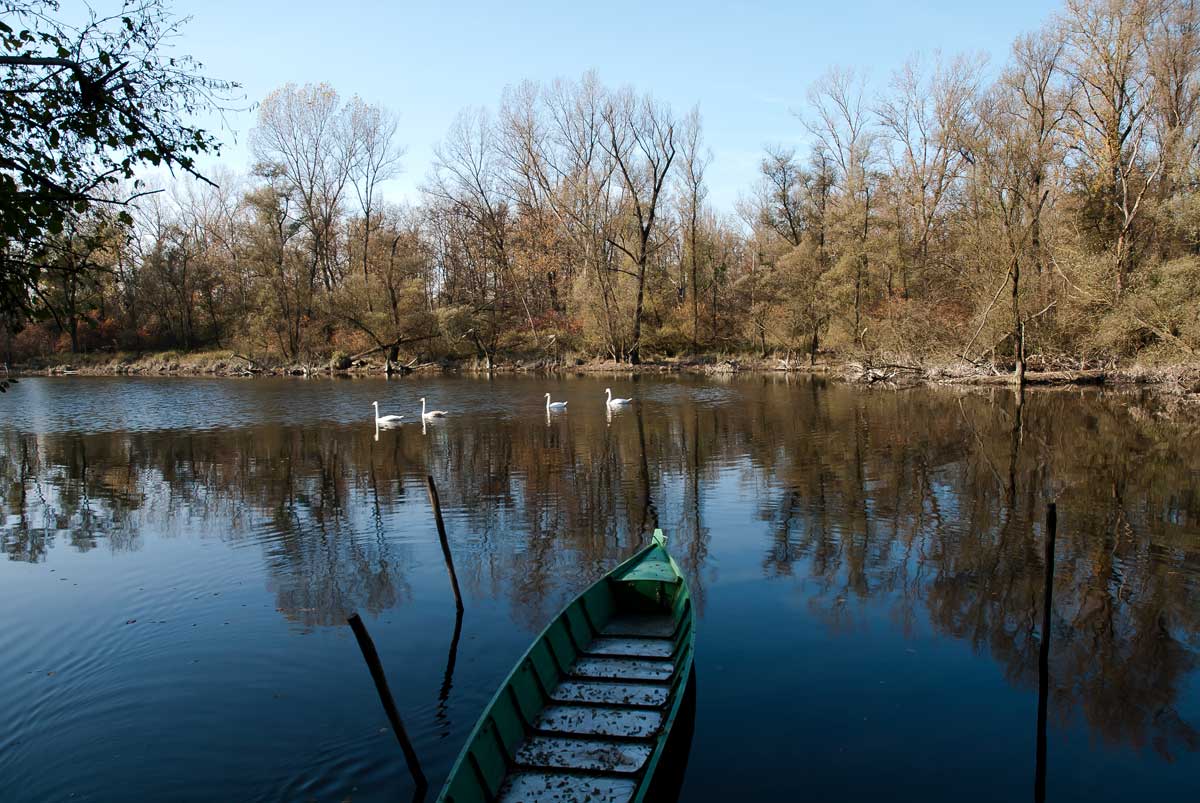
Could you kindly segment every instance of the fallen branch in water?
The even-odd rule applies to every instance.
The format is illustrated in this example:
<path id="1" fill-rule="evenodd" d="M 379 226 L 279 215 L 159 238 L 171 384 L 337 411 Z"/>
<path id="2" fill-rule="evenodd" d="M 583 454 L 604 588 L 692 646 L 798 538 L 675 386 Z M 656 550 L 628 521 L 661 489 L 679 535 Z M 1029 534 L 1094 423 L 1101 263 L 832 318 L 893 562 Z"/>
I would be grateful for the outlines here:
<path id="1" fill-rule="evenodd" d="M 1108 377 L 1108 372 L 1103 370 L 1082 370 L 1080 371 L 1060 371 L 1026 372 L 1025 377 L 1025 384 L 1030 385 L 1086 385 L 1104 384 Z M 984 375 L 972 377 L 962 377 L 956 381 L 974 384 L 995 384 L 999 385 L 1012 384 L 1017 384 L 1017 376 L 1013 372 L 997 375 Z"/>
<path id="2" fill-rule="evenodd" d="M 235 358 L 246 361 L 252 368 L 256 368 L 260 370 L 264 370 L 263 366 L 257 361 L 247 356 L 235 352 L 231 355 Z"/>
<path id="3" fill-rule="evenodd" d="M 400 338 L 391 342 L 377 346 L 362 352 L 352 355 L 348 359 L 352 362 L 358 360 L 376 353 L 394 348 L 411 343 L 424 341 L 438 337 L 437 333 L 418 336 Z"/>

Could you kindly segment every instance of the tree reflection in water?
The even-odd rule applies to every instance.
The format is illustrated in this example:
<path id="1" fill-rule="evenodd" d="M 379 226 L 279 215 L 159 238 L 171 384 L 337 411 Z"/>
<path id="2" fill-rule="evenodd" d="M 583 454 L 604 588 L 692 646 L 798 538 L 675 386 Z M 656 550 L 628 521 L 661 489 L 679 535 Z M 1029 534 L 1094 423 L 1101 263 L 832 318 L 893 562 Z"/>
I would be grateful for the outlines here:
<path id="1" fill-rule="evenodd" d="M 1180 689 L 1196 669 L 1200 636 L 1200 455 L 1195 422 L 1162 416 L 1151 398 L 1039 392 L 1019 401 L 1009 392 L 873 391 L 809 380 L 767 377 L 735 381 L 726 386 L 681 382 L 614 415 L 573 404 L 569 415 L 456 419 L 435 427 L 372 431 L 367 427 L 269 424 L 215 432 L 126 432 L 36 435 L 0 430 L 1 546 L 11 561 L 47 561 L 54 549 L 138 550 L 149 532 L 170 538 L 182 521 L 205 520 L 212 537 L 260 546 L 280 612 L 303 627 L 341 625 L 350 610 L 379 614 L 409 599 L 410 540 L 433 535 L 389 532 L 389 514 L 407 504 L 424 505 L 421 480 L 432 473 L 441 489 L 461 581 L 469 597 L 506 599 L 514 617 L 532 630 L 546 622 L 565 598 L 635 549 L 647 531 L 664 526 L 703 614 L 706 583 L 713 581 L 711 515 L 761 521 L 771 533 L 760 549 L 764 577 L 803 579 L 807 604 L 835 629 L 854 626 L 854 600 L 886 600 L 897 628 L 910 632 L 920 620 L 991 655 L 1014 685 L 1036 689 L 1042 594 L 1045 504 L 1057 498 L 1060 515 L 1050 657 L 1050 714 L 1060 725 L 1080 716 L 1104 741 L 1151 748 L 1167 758 L 1200 746 L 1198 731 L 1175 708 Z M 441 697 L 443 718 L 458 644 L 456 629 Z"/>

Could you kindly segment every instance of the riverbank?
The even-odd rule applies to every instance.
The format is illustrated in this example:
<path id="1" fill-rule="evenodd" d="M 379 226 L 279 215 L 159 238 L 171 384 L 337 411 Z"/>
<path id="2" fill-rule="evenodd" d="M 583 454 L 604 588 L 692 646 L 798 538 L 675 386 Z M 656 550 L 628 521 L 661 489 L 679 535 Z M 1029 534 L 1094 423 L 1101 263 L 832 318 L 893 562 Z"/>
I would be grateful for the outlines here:
<path id="1" fill-rule="evenodd" d="M 732 375 L 742 373 L 792 373 L 817 374 L 851 382 L 884 387 L 902 387 L 920 384 L 1016 385 L 1016 378 L 1012 371 L 960 361 L 916 361 L 897 355 L 871 357 L 824 354 L 817 360 L 748 356 L 706 355 L 702 357 L 649 360 L 638 365 L 610 360 L 533 358 L 498 360 L 489 370 L 500 373 L 655 374 Z M 451 372 L 487 372 L 489 368 L 483 361 L 465 360 L 412 361 L 403 364 L 367 359 L 330 365 L 273 362 L 225 350 L 207 351 L 68 355 L 11 367 L 11 376 L 38 375 L 220 376 L 225 377 L 283 376 L 369 376 Z M 1144 386 L 1181 396 L 1200 396 L 1200 364 L 1100 366 L 1039 364 L 1024 375 L 1027 386 Z"/>

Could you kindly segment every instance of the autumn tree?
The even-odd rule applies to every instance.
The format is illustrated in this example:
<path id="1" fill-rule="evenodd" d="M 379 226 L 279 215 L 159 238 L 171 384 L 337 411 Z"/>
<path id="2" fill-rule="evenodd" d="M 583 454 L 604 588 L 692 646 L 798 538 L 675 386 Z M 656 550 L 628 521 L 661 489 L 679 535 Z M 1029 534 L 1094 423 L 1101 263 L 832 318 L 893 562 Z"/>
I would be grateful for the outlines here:
<path id="1" fill-rule="evenodd" d="M 635 285 L 632 340 L 625 354 L 631 364 L 641 363 L 641 345 L 647 272 L 656 243 L 651 240 L 656 233 L 666 196 L 668 176 L 679 149 L 677 124 L 669 108 L 648 96 L 638 96 L 626 88 L 608 98 L 603 114 L 607 134 L 602 146 L 616 163 L 621 180 L 623 213 L 608 236 L 609 242 L 627 256 L 633 267 L 632 275 Z"/>
<path id="2" fill-rule="evenodd" d="M 184 121 L 229 88 L 204 80 L 190 61 L 164 65 L 160 37 L 178 29 L 157 0 L 75 30 L 52 23 L 49 3 L 17 3 L 1 29 L 0 80 L 12 99 L 0 113 L 0 245 L 7 354 L 99 349 L 225 348 L 256 360 L 344 366 L 354 357 L 475 359 L 492 368 L 504 359 L 608 359 L 633 362 L 700 352 L 791 358 L 943 360 L 1022 376 L 1027 366 L 1131 359 L 1192 360 L 1200 350 L 1200 116 L 1200 16 L 1192 0 L 1071 0 L 1039 30 L 1020 38 L 995 71 L 975 57 L 915 56 L 878 85 L 851 69 L 832 69 L 811 86 L 792 145 L 768 147 L 735 210 L 719 209 L 699 108 L 679 117 L 642 87 L 613 89 L 593 73 L 551 81 L 525 81 L 506 88 L 495 107 L 465 110 L 445 134 L 418 195 L 399 204 L 389 191 L 403 152 L 396 113 L 321 84 L 283 86 L 263 100 L 250 142 L 256 162 L 245 177 L 215 169 L 207 182 L 195 179 L 192 159 L 215 144 Z M 180 174 L 151 196 L 135 174 L 157 160 Z M 43 112 L 62 116 L 62 126 L 34 125 Z"/>
<path id="3" fill-rule="evenodd" d="M 1154 0 L 1067 0 L 1061 24 L 1067 45 L 1063 66 L 1071 81 L 1074 100 L 1070 108 L 1071 134 L 1076 143 L 1070 166 L 1080 173 L 1080 185 L 1087 208 L 1086 220 L 1100 246 L 1110 254 L 1111 297 L 1119 301 L 1139 260 L 1143 219 L 1149 194 L 1164 164 L 1164 152 L 1150 147 L 1152 87 L 1146 68 L 1148 35 L 1153 13 Z"/>
<path id="4" fill-rule="evenodd" d="M 351 158 L 348 166 L 350 181 L 354 189 L 362 217 L 359 225 L 361 229 L 361 261 L 364 281 L 369 279 L 371 244 L 371 235 L 378 225 L 379 197 L 380 184 L 399 175 L 400 161 L 406 149 L 398 142 L 398 118 L 394 113 L 382 107 L 369 104 L 354 96 L 343 112 L 348 117 L 346 134 L 351 140 Z"/>
<path id="5" fill-rule="evenodd" d="M 677 194 L 678 200 L 678 213 L 683 247 L 680 251 L 680 266 L 687 265 L 687 279 L 678 281 L 680 301 L 690 300 L 691 312 L 691 343 L 693 352 L 699 351 L 700 278 L 703 236 L 701 232 L 707 191 L 704 174 L 713 156 L 703 146 L 701 117 L 697 106 L 684 118 L 681 131 L 681 152 Z"/>
<path id="6" fill-rule="evenodd" d="M 257 161 L 256 172 L 272 178 L 280 189 L 292 197 L 299 221 L 309 238 L 311 284 L 321 282 L 325 290 L 331 290 L 344 276 L 344 267 L 338 259 L 338 230 L 343 200 L 358 154 L 349 119 L 335 90 L 327 84 L 298 86 L 290 83 L 272 92 L 259 106 L 257 124 L 251 136 L 252 150 Z"/>
<path id="7" fill-rule="evenodd" d="M 1064 47 L 1052 35 L 1020 37 L 1013 49 L 1014 63 L 978 106 L 979 127 L 973 140 L 964 140 L 975 167 L 975 184 L 984 196 L 983 202 L 995 211 L 1003 246 L 1005 278 L 983 314 L 984 320 L 1006 284 L 1010 287 L 1011 311 L 1011 339 L 1017 383 L 1024 383 L 1028 315 L 1022 313 L 1022 269 L 1033 269 L 1038 277 L 1045 269 L 1042 236 L 1043 213 L 1051 196 L 1054 166 L 1062 157 L 1064 142 L 1062 137 L 1068 99 L 1056 84 Z M 1047 313 L 1049 306 L 1034 315 Z M 969 352 L 974 338 L 965 346 Z M 982 321 L 975 337 L 983 327 Z"/>
<path id="8" fill-rule="evenodd" d="M 822 155 L 833 167 L 836 194 L 833 213 L 839 240 L 839 264 L 850 276 L 852 304 L 852 331 L 855 342 L 862 342 L 864 309 L 871 293 L 869 241 L 871 231 L 873 194 L 877 183 L 873 168 L 878 157 L 878 133 L 868 102 L 865 80 L 852 70 L 835 69 L 828 72 L 811 87 L 808 93 L 810 112 L 805 119 L 806 126 L 815 139 Z"/>
<path id="9" fill-rule="evenodd" d="M 439 231 L 437 257 L 441 263 L 443 277 L 442 294 L 459 311 L 451 317 L 454 336 L 468 339 L 490 368 L 494 364 L 502 336 L 513 323 L 514 307 L 522 303 L 511 280 L 510 233 L 513 218 L 502 189 L 496 131 L 491 117 L 481 109 L 460 113 L 446 138 L 435 150 L 435 163 L 425 191 L 435 209 L 434 221 Z"/>
<path id="10" fill-rule="evenodd" d="M 147 166 L 163 166 L 199 177 L 195 157 L 218 148 L 217 139 L 188 120 L 196 114 L 228 104 L 237 85 L 208 78 L 199 64 L 186 55 L 168 55 L 167 44 L 181 29 L 182 21 L 171 14 L 164 0 L 127 0 L 119 11 L 105 17 L 90 11 L 82 25 L 70 25 L 59 18 L 60 7 L 54 0 L 12 0 L 5 4 L 5 18 L 0 20 L 0 204 L 0 317 L 9 331 L 20 326 L 22 316 L 38 305 L 38 285 L 46 264 L 62 264 L 60 246 L 73 239 L 67 229 L 100 207 L 119 207 L 139 192 L 138 172 Z M 120 225 L 129 225 L 129 214 L 118 208 L 112 212 Z M 80 275 L 79 283 L 95 282 L 94 277 Z M 77 265 L 87 272 L 93 265 L 85 260 Z"/>
<path id="11" fill-rule="evenodd" d="M 896 188 L 895 207 L 900 214 L 896 227 L 899 287 L 895 289 L 891 270 L 887 274 L 886 291 L 889 296 L 896 291 L 904 298 L 910 297 L 910 280 L 922 287 L 930 280 L 931 244 L 937 240 L 940 228 L 946 221 L 945 211 L 961 175 L 965 138 L 970 132 L 972 114 L 981 64 L 961 58 L 945 64 L 939 60 L 930 70 L 914 57 L 893 75 L 890 92 L 879 104 L 877 114 L 889 145 L 886 151 L 891 177 Z"/>

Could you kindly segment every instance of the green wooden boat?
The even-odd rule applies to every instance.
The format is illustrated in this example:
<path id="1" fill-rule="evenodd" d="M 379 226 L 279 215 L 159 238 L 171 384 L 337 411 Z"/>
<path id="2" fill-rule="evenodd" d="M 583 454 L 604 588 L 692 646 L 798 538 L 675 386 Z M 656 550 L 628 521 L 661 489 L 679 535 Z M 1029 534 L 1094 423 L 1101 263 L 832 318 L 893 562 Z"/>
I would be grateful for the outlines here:
<path id="1" fill-rule="evenodd" d="M 645 801 L 691 677 L 694 651 L 694 615 L 686 582 L 666 549 L 666 538 L 657 530 L 648 545 L 578 596 L 545 628 L 505 680 L 476 725 L 437 800 L 449 803 L 511 803 L 518 801 L 620 803 Z"/>

